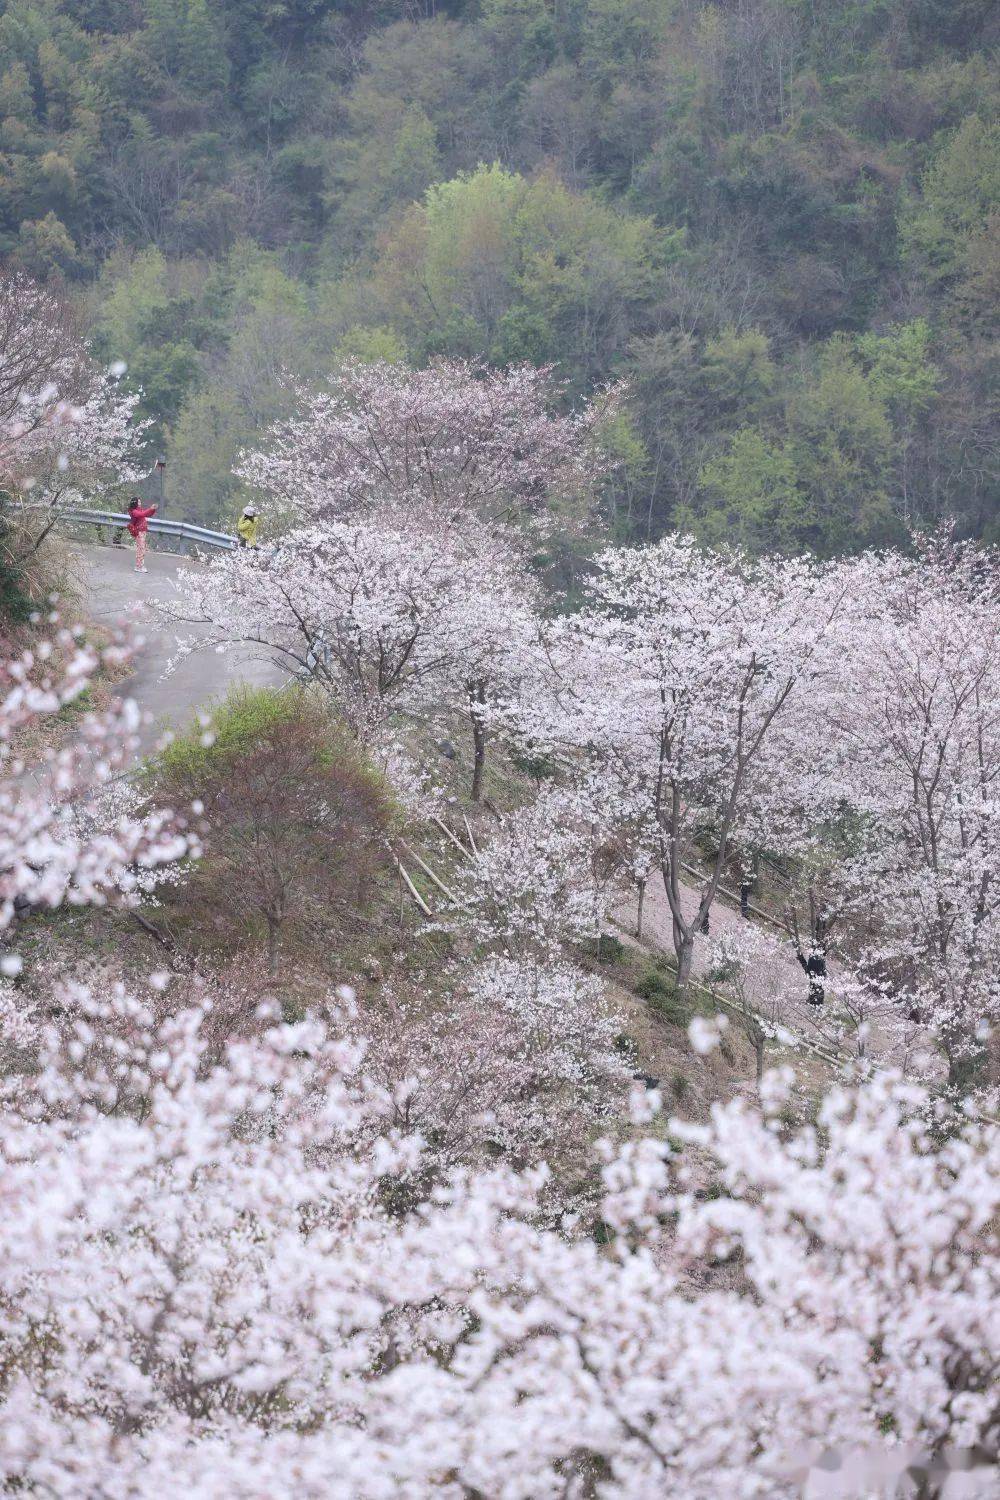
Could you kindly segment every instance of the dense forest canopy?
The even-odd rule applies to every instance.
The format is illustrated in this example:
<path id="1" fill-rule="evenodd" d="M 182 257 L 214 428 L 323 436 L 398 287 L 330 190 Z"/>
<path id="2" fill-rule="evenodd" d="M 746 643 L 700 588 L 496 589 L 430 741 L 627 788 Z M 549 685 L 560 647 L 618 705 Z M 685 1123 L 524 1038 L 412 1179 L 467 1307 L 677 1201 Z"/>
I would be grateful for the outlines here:
<path id="1" fill-rule="evenodd" d="M 100 356 L 127 361 L 155 449 L 165 451 L 173 507 L 199 520 L 231 522 L 246 485 L 231 473 L 235 455 L 290 410 L 292 384 L 324 379 L 346 355 L 424 363 L 441 354 L 493 363 L 555 364 L 572 400 L 625 375 L 632 400 L 607 434 L 622 463 L 606 505 L 615 534 L 637 540 L 677 524 L 709 540 L 736 539 L 754 550 L 839 552 L 903 537 L 908 524 L 955 516 L 965 534 L 997 538 L 997 343 L 991 315 L 1000 286 L 1000 131 L 994 50 L 1000 31 L 991 0 L 430 0 L 14 0 L 0 7 L 0 254 L 38 279 L 62 283 L 87 311 Z"/>

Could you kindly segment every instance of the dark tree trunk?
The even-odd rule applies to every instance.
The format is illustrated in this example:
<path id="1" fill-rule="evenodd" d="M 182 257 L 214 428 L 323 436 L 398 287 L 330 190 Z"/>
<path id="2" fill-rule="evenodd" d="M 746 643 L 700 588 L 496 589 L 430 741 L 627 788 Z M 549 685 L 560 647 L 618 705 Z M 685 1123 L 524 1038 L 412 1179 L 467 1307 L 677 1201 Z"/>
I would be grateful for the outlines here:
<path id="1" fill-rule="evenodd" d="M 278 966 L 280 927 L 279 921 L 272 917 L 267 917 L 267 952 L 268 974 L 272 978 L 276 975 Z"/>
<path id="2" fill-rule="evenodd" d="M 481 682 L 469 686 L 469 698 L 474 758 L 471 797 L 474 802 L 480 802 L 482 798 L 486 758 L 487 736 L 483 711 L 486 699 L 485 688 Z"/>
<path id="3" fill-rule="evenodd" d="M 694 937 L 693 933 L 685 933 L 677 946 L 677 982 L 678 990 L 683 996 L 690 981 L 693 963 Z"/>

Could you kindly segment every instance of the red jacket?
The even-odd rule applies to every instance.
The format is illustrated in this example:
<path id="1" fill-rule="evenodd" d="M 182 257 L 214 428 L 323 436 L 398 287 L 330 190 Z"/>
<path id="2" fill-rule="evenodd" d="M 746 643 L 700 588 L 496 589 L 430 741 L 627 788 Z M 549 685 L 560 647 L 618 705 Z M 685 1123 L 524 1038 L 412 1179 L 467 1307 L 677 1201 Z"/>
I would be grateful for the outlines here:
<path id="1" fill-rule="evenodd" d="M 135 538 L 141 533 L 148 533 L 148 520 L 156 514 L 157 506 L 152 506 L 147 508 L 137 507 L 129 511 L 130 520 L 128 526 L 129 533 Z"/>

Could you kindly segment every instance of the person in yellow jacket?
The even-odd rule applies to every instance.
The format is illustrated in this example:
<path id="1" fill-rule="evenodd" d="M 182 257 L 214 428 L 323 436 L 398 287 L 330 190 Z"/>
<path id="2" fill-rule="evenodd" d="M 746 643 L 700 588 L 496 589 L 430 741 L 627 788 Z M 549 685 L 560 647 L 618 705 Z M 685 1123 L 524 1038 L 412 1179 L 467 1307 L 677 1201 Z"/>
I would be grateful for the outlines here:
<path id="1" fill-rule="evenodd" d="M 244 509 L 237 524 L 237 531 L 240 547 L 256 547 L 259 527 L 259 520 L 255 507 L 248 504 Z"/>

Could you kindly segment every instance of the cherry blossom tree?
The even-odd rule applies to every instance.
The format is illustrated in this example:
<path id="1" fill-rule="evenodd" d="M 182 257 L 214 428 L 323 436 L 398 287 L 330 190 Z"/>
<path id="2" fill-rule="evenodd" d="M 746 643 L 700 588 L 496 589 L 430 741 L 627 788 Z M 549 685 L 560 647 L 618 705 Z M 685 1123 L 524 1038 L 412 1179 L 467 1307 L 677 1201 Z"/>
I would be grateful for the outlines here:
<path id="1" fill-rule="evenodd" d="M 1000 801 L 1000 565 L 995 551 L 951 544 L 933 537 L 911 559 L 892 554 L 862 558 L 850 567 L 859 621 L 851 651 L 846 655 L 843 696 L 825 707 L 829 733 L 843 745 L 841 797 L 861 821 L 864 835 L 838 875 L 860 971 L 876 992 L 893 995 L 899 1009 L 932 1028 L 947 1056 L 953 1082 L 959 1082 L 982 1052 L 986 1031 L 1000 1020 L 1000 997 L 994 977 L 1000 957 Z"/>
<path id="2" fill-rule="evenodd" d="M 424 1194 L 431 1180 L 443 1181 L 457 1166 L 489 1167 L 499 1160 L 521 1169 L 545 1159 L 553 1172 L 545 1196 L 547 1214 L 594 1210 L 593 1194 L 584 1195 L 583 1182 L 598 1183 L 591 1151 L 598 1126 L 623 1120 L 630 1073 L 615 1043 L 622 1021 L 605 997 L 601 983 L 559 958 L 540 964 L 529 958 L 495 957 L 476 964 L 455 964 L 439 1001 L 430 1000 L 424 981 L 403 991 L 388 985 L 361 1010 L 358 1024 L 367 1046 L 364 1071 L 384 1088 L 394 1126 L 407 1134 L 417 1133 L 426 1144 L 416 1185 Z"/>
<path id="3" fill-rule="evenodd" d="M 708 554 L 687 539 L 669 538 L 653 547 L 607 551 L 599 560 L 588 606 L 575 616 L 551 622 L 546 636 L 550 676 L 515 709 L 523 733 L 561 753 L 571 774 L 604 778 L 606 804 L 635 807 L 645 839 L 654 827 L 657 858 L 671 912 L 680 984 L 690 976 L 693 947 L 718 891 L 731 843 L 745 809 L 768 779 L 776 727 L 795 702 L 810 704 L 832 679 L 837 623 L 846 601 L 844 580 L 802 559 L 753 563 L 737 554 Z M 681 891 L 689 877 L 697 883 L 700 895 L 694 914 L 685 914 Z M 698 873 L 699 840 L 714 845 L 705 876 Z"/>
<path id="4" fill-rule="evenodd" d="M 744 845 L 780 855 L 791 881 L 774 910 L 785 918 L 814 1000 L 822 1002 L 831 989 L 828 957 L 850 972 L 850 979 L 832 986 L 862 1031 L 893 1035 L 896 1046 L 911 1054 L 919 1026 L 938 1041 L 955 1085 L 982 1072 L 988 1033 L 998 1019 L 997 934 L 996 784 L 1000 761 L 1000 638 L 997 625 L 998 565 L 993 550 L 958 546 L 938 537 L 919 541 L 913 556 L 870 553 L 836 567 L 850 602 L 840 621 L 836 661 L 825 691 L 793 703 L 774 728 L 767 774 L 739 814 L 737 834 Z"/>
<path id="5" fill-rule="evenodd" d="M 469 721 L 473 751 L 470 796 L 475 803 L 483 799 L 488 745 L 492 731 L 504 722 L 503 705 L 518 695 L 522 681 L 533 675 L 539 640 L 538 589 L 514 543 L 494 532 L 490 547 L 455 557 L 452 575 L 455 594 L 437 622 L 435 634 L 440 646 L 441 673 L 431 678 L 428 685 L 451 712 L 465 712 Z"/>
<path id="6" fill-rule="evenodd" d="M 548 788 L 526 807 L 502 816 L 492 837 L 478 848 L 474 859 L 458 875 L 469 909 L 468 925 L 478 939 L 494 948 L 547 958 L 568 942 L 596 941 L 614 894 L 618 866 L 612 850 L 607 849 L 605 827 L 590 815 L 591 809 L 570 789 Z"/>
<path id="7" fill-rule="evenodd" d="M 129 699 L 116 700 L 107 712 L 82 714 L 77 732 L 67 745 L 49 752 L 40 763 L 27 766 L 17 753 L 20 740 L 32 726 L 45 723 L 78 698 L 99 664 L 100 656 L 83 644 L 79 633 L 57 629 L 51 638 L 41 640 L 15 660 L 0 666 L 0 929 L 9 927 L 15 917 L 33 908 L 52 908 L 62 904 L 104 904 L 109 898 L 127 896 L 144 871 L 174 860 L 194 849 L 197 843 L 168 811 L 116 814 L 113 809 L 94 819 L 87 814 L 135 752 L 141 720 L 137 706 Z M 119 664 L 128 657 L 128 647 L 118 643 L 103 651 L 105 662 Z"/>
<path id="8" fill-rule="evenodd" d="M 525 528 L 548 525 L 567 507 L 588 508 L 602 472 L 598 432 L 621 398 L 619 390 L 604 391 L 583 411 L 569 416 L 555 411 L 562 392 L 550 373 L 526 367 L 500 372 L 444 361 L 420 372 L 389 364 L 351 364 L 321 393 L 300 392 L 300 414 L 275 428 L 264 451 L 243 457 L 240 471 L 288 527 L 266 556 L 219 558 L 207 578 L 184 577 L 191 612 L 215 625 L 220 637 L 256 640 L 283 654 L 337 696 L 355 729 L 369 738 L 383 730 L 388 711 L 434 700 L 469 716 L 473 744 L 473 799 L 482 796 L 487 743 L 498 697 L 515 689 L 521 658 L 534 640 L 534 590 L 525 561 Z"/>
<path id="9" fill-rule="evenodd" d="M 768 1042 L 793 1043 L 795 1035 L 791 1032 L 792 1004 L 780 977 L 787 973 L 786 948 L 778 936 L 748 925 L 727 931 L 711 940 L 709 977 L 714 981 L 723 983 L 734 1002 L 733 1009 L 737 1024 L 753 1049 L 758 1091 L 762 1086 Z M 772 982 L 761 985 L 760 980 L 762 970 L 770 976 Z"/>
<path id="10" fill-rule="evenodd" d="M 24 438 L 44 422 L 45 407 L 38 404 L 39 395 L 60 375 L 64 380 L 75 375 L 79 348 L 68 310 L 51 294 L 22 273 L 5 271 L 0 279 L 0 424 L 3 430 L 5 455 L 11 442 Z"/>
<path id="11" fill-rule="evenodd" d="M 146 424 L 134 418 L 139 395 L 126 395 L 118 383 L 123 369 L 104 370 L 93 358 L 68 309 L 54 295 L 19 272 L 0 274 L 0 497 L 8 513 L 12 504 L 18 505 L 34 551 L 50 529 L 60 505 L 111 485 L 136 482 L 147 469 L 142 454 Z M 27 500 L 41 511 L 41 525 L 36 517 L 29 525 L 22 507 Z"/>
<path id="12" fill-rule="evenodd" d="M 846 668 L 854 638 L 853 603 L 839 622 L 839 660 L 824 684 L 825 693 L 790 702 L 789 711 L 775 724 L 766 776 L 757 778 L 753 797 L 744 801 L 735 823 L 732 861 L 748 900 L 763 871 L 773 889 L 770 905 L 775 919 L 784 922 L 803 976 L 808 1004 L 820 1008 L 827 998 L 828 958 L 837 947 L 838 926 L 842 931 L 846 900 L 840 874 L 860 848 L 864 829 L 843 791 L 851 773 L 850 752 L 842 736 L 827 729 L 824 704 L 835 714 L 847 695 Z"/>
<path id="13" fill-rule="evenodd" d="M 238 473 L 280 510 L 316 523 L 389 508 L 447 523 L 476 516 L 490 524 L 533 517 L 591 491 L 601 467 L 596 448 L 596 436 L 621 399 L 619 387 L 603 391 L 581 412 L 565 416 L 555 410 L 564 394 L 550 371 L 526 365 L 499 371 L 459 361 L 440 361 L 421 371 L 398 364 L 350 362 L 320 392 L 298 389 L 299 414 L 275 427 L 262 451 L 243 455 Z"/>
<path id="14" fill-rule="evenodd" d="M 496 541 L 457 525 L 441 531 L 412 523 L 407 516 L 385 513 L 379 518 L 356 517 L 294 530 L 267 554 L 247 550 L 216 559 L 208 568 L 180 575 L 184 596 L 175 613 L 212 625 L 207 645 L 238 639 L 260 645 L 329 694 L 358 737 L 372 742 L 382 734 L 390 713 L 423 709 L 455 687 L 474 727 L 480 783 L 489 703 L 495 681 L 506 681 L 518 634 L 502 639 L 502 610 L 518 605 L 505 592 L 515 586 L 515 567 Z"/>
<path id="15" fill-rule="evenodd" d="M 796 1497 L 811 1465 L 840 1469 L 846 1494 L 879 1494 L 911 1474 L 929 1495 L 951 1464 L 968 1466 L 966 1494 L 995 1493 L 1000 1437 L 996 1393 L 1000 1371 L 1000 1128 L 973 1098 L 956 1107 L 886 1072 L 832 1091 L 805 1123 L 790 1123 L 791 1078 L 762 1072 L 758 1100 L 715 1105 L 707 1122 L 665 1120 L 656 1091 L 634 1097 L 632 1129 L 621 1129 L 612 1017 L 596 987 L 567 965 L 558 944 L 596 931 L 605 889 L 598 793 L 625 791 L 637 851 L 652 820 L 666 890 L 703 832 L 724 846 L 701 889 L 706 912 L 731 841 L 783 782 L 781 729 L 817 722 L 855 750 L 839 791 L 871 832 L 848 877 L 874 872 L 887 935 L 871 959 L 889 985 L 940 1001 L 941 973 L 960 976 L 992 954 L 992 653 L 982 635 L 995 608 L 988 566 L 966 553 L 926 575 L 921 561 L 862 559 L 879 583 L 861 600 L 889 602 L 844 661 L 844 570 L 706 558 L 672 541 L 631 557 L 608 553 L 580 617 L 552 623 L 509 717 L 556 751 L 562 776 L 469 861 L 470 958 L 413 1023 L 388 1000 L 381 1022 L 345 991 L 282 1023 L 281 993 L 233 1006 L 229 1034 L 214 1021 L 226 987 L 175 987 L 167 976 L 62 988 L 56 1009 L 29 1016 L 0 988 L 0 1202 L 0 1482 L 13 1492 L 59 1495 L 228 1494 L 522 1496 Z M 66 808 L 93 799 L 122 760 L 134 709 L 83 721 L 81 741 L 32 773 L 8 753 L 0 802 L 4 920 L 26 902 L 106 901 L 134 867 L 188 847 L 166 814 L 82 839 Z M 437 629 L 452 605 L 445 579 L 427 615 L 402 603 L 414 539 L 403 527 L 379 588 L 399 587 L 397 614 L 335 644 L 329 679 L 351 685 L 379 665 L 380 635 L 400 693 L 370 690 L 378 704 L 416 702 L 436 671 Z M 46 675 L 47 646 L 8 668 L 0 737 L 72 700 L 94 662 L 69 634 L 66 669 Z M 273 630 L 307 661 L 326 638 L 301 634 L 309 602 L 308 555 Z M 552 1178 L 584 1156 L 589 1124 L 608 1125 L 589 1162 L 595 1190 L 552 1200 Z M 244 611 L 267 559 L 231 559 Z M 703 1019 L 691 1044 L 709 1047 L 721 1028 Z M 963 996 L 962 1024 L 985 1013 Z"/>

